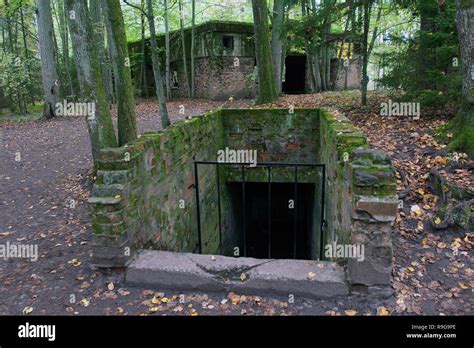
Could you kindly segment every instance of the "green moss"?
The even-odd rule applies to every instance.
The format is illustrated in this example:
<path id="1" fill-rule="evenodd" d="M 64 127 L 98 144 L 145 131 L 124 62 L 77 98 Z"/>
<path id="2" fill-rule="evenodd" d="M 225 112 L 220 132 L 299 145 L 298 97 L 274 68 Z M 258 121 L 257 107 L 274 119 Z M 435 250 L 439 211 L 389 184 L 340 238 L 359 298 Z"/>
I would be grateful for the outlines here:
<path id="1" fill-rule="evenodd" d="M 474 0 L 460 0 L 461 7 L 467 8 L 469 7 L 473 7 L 474 5 Z"/>

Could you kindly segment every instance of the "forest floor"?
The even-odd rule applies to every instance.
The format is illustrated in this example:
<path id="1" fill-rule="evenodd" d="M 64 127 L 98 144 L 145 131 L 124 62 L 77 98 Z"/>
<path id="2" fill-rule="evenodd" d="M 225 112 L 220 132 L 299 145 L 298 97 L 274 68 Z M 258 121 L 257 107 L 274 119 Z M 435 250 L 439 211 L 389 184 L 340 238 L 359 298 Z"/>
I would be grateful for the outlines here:
<path id="1" fill-rule="evenodd" d="M 287 297 L 249 296 L 245 294 L 160 291 L 124 286 L 122 273 L 107 273 L 91 268 L 91 228 L 87 202 L 91 181 L 91 151 L 85 123 L 82 118 L 73 117 L 44 121 L 18 122 L 0 121 L 0 244 L 15 243 L 38 245 L 39 261 L 12 258 L 0 260 L 0 314 L 19 315 L 217 315 L 229 314 L 236 315 L 396 315 L 400 314 L 451 315 L 473 314 L 474 234 L 457 226 L 437 230 L 428 222 L 435 219 L 439 199 L 433 193 L 428 174 L 434 168 L 446 180 L 468 190 L 474 187 L 472 164 L 461 156 L 457 161 L 463 165 L 453 166 L 445 147 L 434 139 L 436 130 L 454 114 L 451 110 L 433 112 L 417 121 L 400 118 L 379 117 L 380 101 L 388 97 L 374 92 L 370 95 L 368 108 L 358 108 L 358 92 L 283 96 L 271 106 L 288 107 L 305 107 L 328 106 L 346 114 L 369 138 L 372 147 L 386 151 L 391 155 L 397 170 L 399 196 L 405 202 L 393 232 L 394 256 L 392 288 L 394 296 L 384 299 L 374 299 L 353 295 L 341 299 L 319 300 L 295 297 L 293 304 Z M 252 101 L 216 102 L 201 100 L 188 101 L 182 100 L 168 103 L 172 121 L 219 107 L 250 107 Z M 160 128 L 157 102 L 141 101 L 136 108 L 140 133 Z M 180 105 L 185 105 L 185 115 L 179 114 Z"/>

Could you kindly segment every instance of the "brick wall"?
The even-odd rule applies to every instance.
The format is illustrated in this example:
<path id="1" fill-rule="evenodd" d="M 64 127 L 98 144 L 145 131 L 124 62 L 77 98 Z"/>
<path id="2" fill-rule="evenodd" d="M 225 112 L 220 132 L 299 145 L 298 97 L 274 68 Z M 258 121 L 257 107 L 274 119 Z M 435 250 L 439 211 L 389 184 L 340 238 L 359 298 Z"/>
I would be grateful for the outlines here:
<path id="1" fill-rule="evenodd" d="M 213 157 L 222 146 L 222 132 L 218 111 L 203 116 L 179 122 L 163 132 L 146 133 L 131 145 L 122 148 L 102 150 L 98 164 L 97 179 L 89 202 L 93 205 L 94 257 L 96 265 L 109 266 L 126 264 L 133 254 L 133 249 L 148 247 L 166 250 L 195 252 L 197 247 L 195 192 L 193 188 L 194 182 L 193 155 L 200 159 Z M 203 235 L 204 252 L 216 252 L 218 248 L 217 234 L 213 233 L 217 225 L 217 208 L 202 213 L 202 230 L 209 233 Z M 200 169 L 200 195 L 203 202 L 209 201 L 209 205 L 215 208 L 216 194 L 214 171 L 209 167 Z"/>
<path id="2" fill-rule="evenodd" d="M 363 244 L 365 248 L 365 259 L 361 261 L 353 258 L 347 260 L 347 274 L 349 282 L 353 285 L 359 285 L 368 291 L 376 292 L 380 291 L 387 292 L 390 281 L 392 258 L 391 232 L 392 224 L 396 217 L 398 204 L 396 193 L 396 182 L 395 171 L 388 155 L 381 152 L 368 149 L 368 143 L 366 137 L 354 127 L 346 117 L 340 115 L 336 116 L 322 111 L 320 132 L 321 144 L 320 160 L 326 163 L 328 179 L 327 183 L 326 216 L 328 223 L 324 244 L 333 243 L 336 239 L 338 244 Z"/>
<path id="3" fill-rule="evenodd" d="M 256 92 L 255 87 L 255 83 L 251 81 L 249 77 L 254 71 L 254 59 L 250 57 L 216 56 L 214 57 L 202 57 L 196 59 L 195 67 L 196 71 L 195 80 L 195 91 L 196 97 L 217 100 L 227 100 L 231 97 L 237 99 L 254 98 Z M 171 91 L 174 98 L 187 97 L 187 82 L 182 61 L 173 62 L 178 74 L 178 88 Z"/>

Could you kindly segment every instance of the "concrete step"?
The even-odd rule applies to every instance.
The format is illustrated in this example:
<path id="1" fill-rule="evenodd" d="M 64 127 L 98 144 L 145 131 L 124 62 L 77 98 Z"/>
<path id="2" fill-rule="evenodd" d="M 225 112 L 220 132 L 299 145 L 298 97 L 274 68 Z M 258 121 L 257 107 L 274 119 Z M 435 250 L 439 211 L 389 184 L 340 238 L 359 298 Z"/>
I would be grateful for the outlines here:
<path id="1" fill-rule="evenodd" d="M 148 250 L 141 252 L 128 268 L 126 274 L 126 282 L 130 285 L 161 289 L 210 291 L 208 292 L 231 291 L 252 294 L 267 294 L 271 293 L 288 296 L 290 294 L 307 297 L 326 298 L 348 295 L 349 290 L 345 280 L 344 269 L 333 262 L 325 262 L 298 260 L 271 260 L 248 258 L 240 258 Z"/>

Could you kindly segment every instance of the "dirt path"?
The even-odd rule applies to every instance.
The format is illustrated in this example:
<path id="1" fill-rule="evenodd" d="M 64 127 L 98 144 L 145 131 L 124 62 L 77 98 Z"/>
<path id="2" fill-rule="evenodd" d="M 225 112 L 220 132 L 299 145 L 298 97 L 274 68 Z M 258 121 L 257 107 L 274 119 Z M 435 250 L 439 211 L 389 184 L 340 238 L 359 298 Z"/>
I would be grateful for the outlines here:
<path id="1" fill-rule="evenodd" d="M 0 244 L 12 243 L 38 245 L 39 259 L 35 263 L 29 260 L 12 258 L 0 261 L 0 314 L 151 314 L 184 314 L 189 315 L 216 314 L 262 314 L 275 315 L 298 314 L 318 314 L 339 315 L 350 309 L 356 310 L 358 314 L 375 314 L 382 306 L 392 313 L 455 314 L 472 313 L 472 245 L 465 241 L 465 232 L 449 232 L 402 234 L 398 231 L 393 236 L 395 251 L 394 283 L 395 297 L 383 300 L 369 300 L 354 295 L 343 300 L 318 301 L 296 297 L 293 304 L 287 297 L 257 297 L 222 293 L 212 294 L 185 293 L 181 298 L 179 293 L 123 287 L 123 273 L 106 274 L 90 268 L 91 229 L 86 201 L 90 184 L 88 177 L 91 165 L 90 146 L 84 121 L 78 117 L 49 121 L 16 123 L 0 123 Z M 172 121 L 188 115 L 195 115 L 222 105 L 222 103 L 198 100 L 193 102 L 176 101 L 169 104 Z M 157 104 L 147 101 L 137 105 L 139 132 L 160 129 Z M 279 105 L 313 106 L 333 103 L 347 108 L 356 103 L 349 96 L 345 99 L 305 95 L 296 100 L 280 99 Z M 413 155 L 399 150 L 404 133 L 394 124 L 390 138 L 399 142 L 391 156 L 402 161 Z M 449 252 L 450 248 L 437 249 L 440 242 L 450 245 L 457 238 L 461 238 L 460 254 L 455 257 Z M 353 111 L 351 119 L 370 135 L 370 121 Z M 234 102 L 231 107 L 246 107 L 247 102 Z M 180 104 L 185 106 L 185 115 L 179 114 Z M 461 282 L 468 288 L 461 288 Z M 411 151 L 417 151 L 416 145 Z"/>

